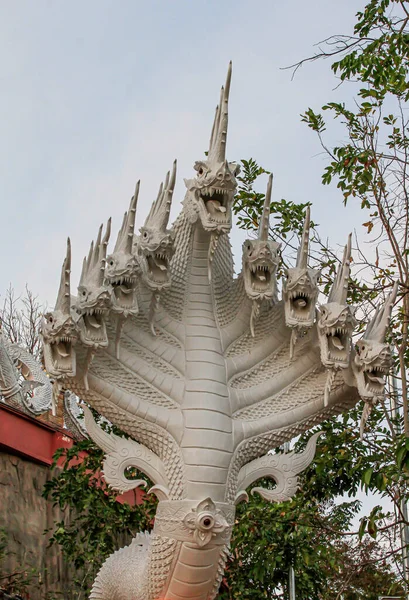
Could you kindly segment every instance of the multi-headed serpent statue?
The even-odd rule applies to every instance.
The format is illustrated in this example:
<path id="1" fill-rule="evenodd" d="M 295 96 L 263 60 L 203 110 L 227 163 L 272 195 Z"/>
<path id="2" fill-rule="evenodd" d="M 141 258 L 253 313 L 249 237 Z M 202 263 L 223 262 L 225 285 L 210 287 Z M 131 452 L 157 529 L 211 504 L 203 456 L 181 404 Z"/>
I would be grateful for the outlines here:
<path id="1" fill-rule="evenodd" d="M 138 236 L 134 232 L 139 183 L 124 218 L 113 253 L 106 256 L 111 224 L 100 230 L 85 260 L 76 298 L 70 295 L 70 246 L 69 241 L 55 310 L 47 315 L 43 329 L 46 370 L 130 436 L 129 440 L 102 431 L 85 408 L 88 433 L 105 450 L 104 475 L 109 485 L 123 491 L 144 483 L 127 479 L 123 471 L 132 464 L 153 480 L 152 491 L 160 498 L 152 534 L 138 534 L 130 545 L 110 555 L 97 575 L 90 598 L 101 600 L 209 600 L 215 597 L 223 575 L 237 502 L 246 499 L 246 488 L 261 477 L 271 477 L 278 483 L 274 489 L 252 488 L 270 502 L 289 499 L 297 489 L 297 475 L 312 461 L 317 436 L 312 437 L 303 453 L 271 454 L 267 452 L 329 417 L 350 408 L 362 397 L 368 406 L 384 393 L 384 376 L 390 365 L 391 353 L 385 337 L 396 288 L 376 314 L 354 350 L 351 338 L 355 324 L 354 309 L 346 303 L 351 249 L 349 239 L 327 303 L 316 308 L 319 272 L 308 267 L 309 221 L 308 211 L 296 266 L 288 270 L 281 301 L 277 297 L 276 278 L 279 244 L 268 239 L 271 187 L 270 177 L 258 238 L 244 241 L 242 271 L 235 279 L 229 237 L 238 166 L 226 160 L 226 145 L 231 64 L 214 119 L 208 155 L 194 164 L 195 176 L 185 181 L 187 189 L 181 212 L 171 229 L 167 229 L 176 175 L 176 162 L 162 187 Z"/>

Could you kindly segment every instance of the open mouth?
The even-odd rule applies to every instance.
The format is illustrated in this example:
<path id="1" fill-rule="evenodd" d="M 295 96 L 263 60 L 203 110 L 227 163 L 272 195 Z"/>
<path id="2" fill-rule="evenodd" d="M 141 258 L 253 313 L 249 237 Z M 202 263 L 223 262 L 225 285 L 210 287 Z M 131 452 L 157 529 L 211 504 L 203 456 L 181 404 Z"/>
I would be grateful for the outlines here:
<path id="1" fill-rule="evenodd" d="M 208 217 L 210 221 L 217 223 L 227 223 L 229 220 L 229 215 L 227 211 L 227 206 L 230 195 L 230 193 L 227 189 L 210 187 L 211 188 L 203 188 L 200 192 L 200 197 L 202 201 Z"/>
<path id="2" fill-rule="evenodd" d="M 107 342 L 106 330 L 105 323 L 103 317 L 105 311 L 101 309 L 90 309 L 83 313 L 83 317 L 85 340 L 90 342 L 94 344 L 103 344 Z"/>
<path id="3" fill-rule="evenodd" d="M 54 341 L 49 343 L 49 345 L 52 363 L 54 368 L 60 372 L 71 372 L 73 368 L 73 364 L 72 355 L 73 346 L 71 338 L 62 336 L 64 337 L 57 337 Z"/>
<path id="4" fill-rule="evenodd" d="M 266 265 L 260 264 L 249 265 L 250 278 L 251 282 L 251 287 L 253 291 L 258 292 L 266 292 L 269 288 L 271 280 L 271 275 L 270 268 Z"/>
<path id="5" fill-rule="evenodd" d="M 382 394 L 384 390 L 385 382 L 385 376 L 388 372 L 388 368 L 379 366 L 377 367 L 368 367 L 364 368 L 363 373 L 365 384 L 365 391 L 371 394 Z"/>
<path id="6" fill-rule="evenodd" d="M 125 309 L 129 309 L 133 307 L 134 303 L 135 278 L 129 277 L 124 276 L 116 279 L 111 279 L 110 284 L 112 287 L 115 298 L 116 304 L 120 307 Z"/>
<path id="7" fill-rule="evenodd" d="M 158 252 L 146 256 L 148 266 L 149 276 L 151 280 L 155 283 L 163 285 L 169 282 L 169 276 L 168 272 L 169 260 L 167 254 Z"/>
<path id="8" fill-rule="evenodd" d="M 291 317 L 295 318 L 299 321 L 307 320 L 311 317 L 310 313 L 313 299 L 309 294 L 303 291 L 293 291 L 288 293 L 288 295 L 290 302 L 290 307 Z"/>
<path id="9" fill-rule="evenodd" d="M 328 358 L 334 362 L 345 363 L 349 354 L 349 333 L 348 328 L 340 327 L 325 328 L 325 336 L 327 343 L 327 350 Z"/>

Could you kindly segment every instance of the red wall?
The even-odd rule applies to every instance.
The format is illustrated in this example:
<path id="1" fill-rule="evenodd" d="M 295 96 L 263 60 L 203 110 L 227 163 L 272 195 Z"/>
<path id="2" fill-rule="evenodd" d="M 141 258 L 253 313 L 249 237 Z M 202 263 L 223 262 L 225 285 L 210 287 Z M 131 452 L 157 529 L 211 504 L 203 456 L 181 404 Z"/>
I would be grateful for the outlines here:
<path id="1" fill-rule="evenodd" d="M 57 449 L 62 447 L 69 448 L 73 445 L 75 439 L 65 430 L 54 427 L 18 411 L 0 402 L 0 448 L 10 453 L 22 456 L 34 462 L 49 466 L 52 464 L 52 456 Z M 118 496 L 116 500 L 122 503 L 127 502 L 132 505 L 142 503 L 144 492 L 138 489 Z"/>

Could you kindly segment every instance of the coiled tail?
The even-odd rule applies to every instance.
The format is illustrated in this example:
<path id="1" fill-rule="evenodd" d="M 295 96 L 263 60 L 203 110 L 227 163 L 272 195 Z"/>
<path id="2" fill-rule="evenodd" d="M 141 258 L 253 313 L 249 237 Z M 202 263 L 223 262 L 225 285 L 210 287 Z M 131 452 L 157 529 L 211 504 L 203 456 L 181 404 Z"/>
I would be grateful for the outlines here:
<path id="1" fill-rule="evenodd" d="M 98 573 L 89 600 L 211 600 L 216 596 L 224 570 L 235 512 L 234 506 L 223 503 L 215 503 L 209 498 L 199 503 L 187 500 L 177 501 L 163 501 L 159 503 L 153 533 L 138 534 L 129 546 L 117 551 L 106 560 Z"/>

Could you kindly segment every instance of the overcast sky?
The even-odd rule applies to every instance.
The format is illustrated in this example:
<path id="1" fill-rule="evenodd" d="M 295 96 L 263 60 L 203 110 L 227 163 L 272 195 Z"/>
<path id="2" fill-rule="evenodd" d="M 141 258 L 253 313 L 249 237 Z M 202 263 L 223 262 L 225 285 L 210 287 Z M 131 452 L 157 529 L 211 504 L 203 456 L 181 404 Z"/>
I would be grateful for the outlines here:
<path id="1" fill-rule="evenodd" d="M 67 234 L 71 237 L 73 249 L 73 292 L 76 288 L 81 262 L 100 223 L 112 215 L 114 238 L 138 178 L 142 179 L 137 224 L 141 225 L 160 183 L 175 157 L 178 161 L 178 180 L 172 217 L 177 216 L 184 193 L 183 177 L 191 177 L 193 161 L 202 158 L 207 146 L 215 107 L 230 58 L 234 60 L 227 153 L 230 160 L 253 157 L 275 174 L 274 198 L 313 203 L 313 218 L 322 225 L 321 232 L 337 244 L 344 244 L 348 230 L 364 222 L 358 208 L 343 209 L 341 196 L 335 187 L 322 187 L 320 175 L 326 163 L 315 136 L 300 120 L 300 113 L 310 106 L 318 108 L 330 99 L 349 97 L 350 89 L 338 89 L 327 60 L 304 66 L 291 82 L 291 72 L 279 69 L 315 52 L 313 44 L 332 34 L 351 32 L 360 3 L 355 0 L 297 0 L 287 3 L 270 0 L 234 0 L 111 1 L 1 0 L 0 5 L 0 69 L 1 85 L 0 160 L 1 244 L 0 296 L 11 282 L 19 293 L 26 283 L 46 303 L 54 305 Z M 234 248 L 240 259 L 242 235 L 233 232 Z"/>

